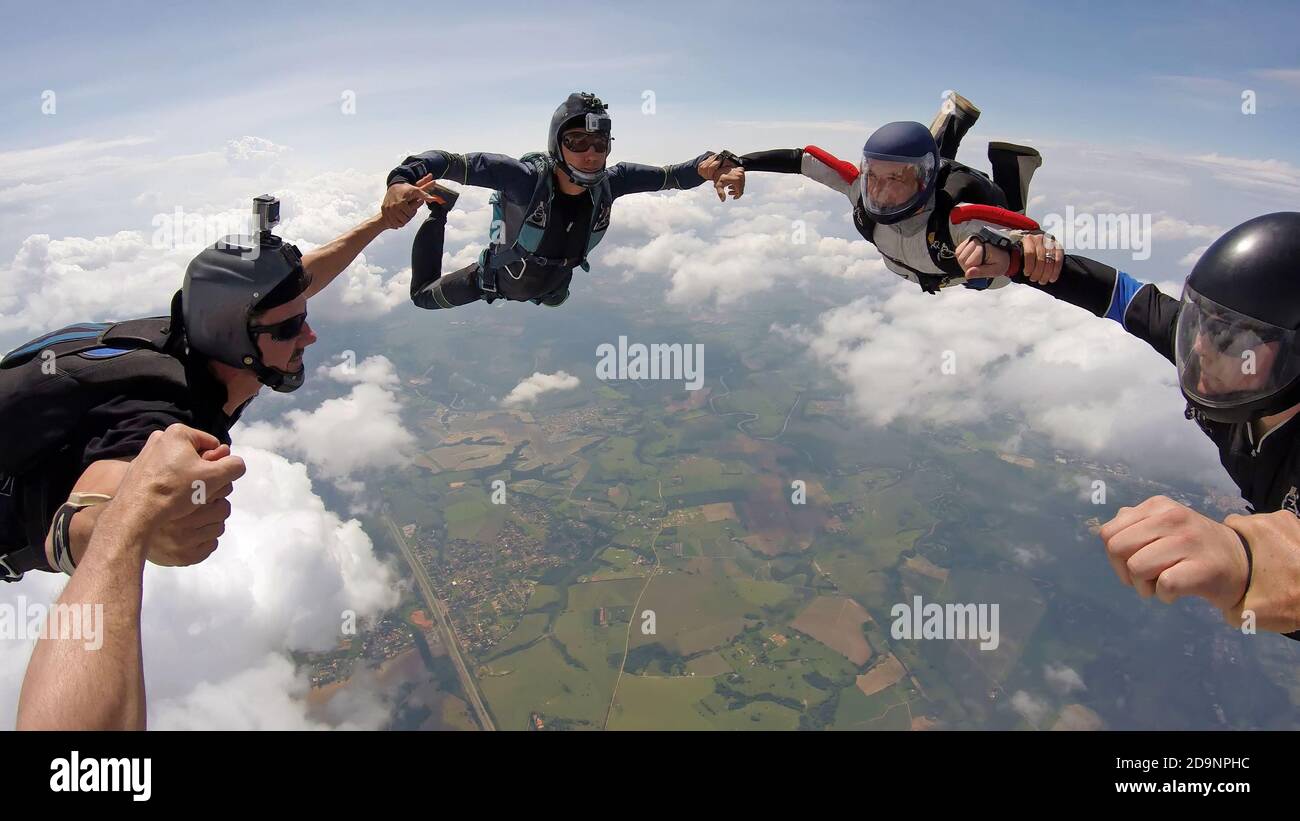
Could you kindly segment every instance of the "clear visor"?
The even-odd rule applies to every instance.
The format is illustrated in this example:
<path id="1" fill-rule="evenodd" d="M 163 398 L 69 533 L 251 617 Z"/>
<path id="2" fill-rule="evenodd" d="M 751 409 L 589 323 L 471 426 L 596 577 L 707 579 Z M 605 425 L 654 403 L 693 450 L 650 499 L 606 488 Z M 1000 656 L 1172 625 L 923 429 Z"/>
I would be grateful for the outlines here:
<path id="1" fill-rule="evenodd" d="M 1238 313 L 1196 293 L 1190 286 L 1185 286 L 1176 329 L 1175 356 L 1182 388 L 1188 396 L 1209 407 L 1232 408 L 1267 398 L 1290 385 L 1300 373 L 1300 360 L 1296 348 L 1296 333 Z"/>
<path id="2" fill-rule="evenodd" d="M 868 212 L 877 217 L 887 217 L 915 209 L 925 196 L 927 183 L 934 170 L 934 157 L 928 154 L 922 157 L 864 156 L 860 168 L 860 179 L 863 202 Z"/>

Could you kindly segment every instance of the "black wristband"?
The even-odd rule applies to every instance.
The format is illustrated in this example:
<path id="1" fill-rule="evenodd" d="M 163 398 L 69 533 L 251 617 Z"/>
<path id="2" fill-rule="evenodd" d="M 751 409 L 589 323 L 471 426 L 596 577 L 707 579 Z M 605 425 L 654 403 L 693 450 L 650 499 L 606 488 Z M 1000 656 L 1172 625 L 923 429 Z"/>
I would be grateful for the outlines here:
<path id="1" fill-rule="evenodd" d="M 1247 577 L 1245 587 L 1240 601 L 1244 602 L 1245 598 L 1249 591 L 1253 578 L 1253 554 L 1247 539 L 1240 533 L 1234 530 L 1238 537 L 1242 545 L 1246 555 L 1247 561 Z"/>
<path id="2" fill-rule="evenodd" d="M 70 530 L 72 517 L 82 508 L 66 502 L 59 508 L 54 517 L 51 531 L 53 548 L 54 569 L 71 575 L 76 567 L 71 548 L 71 539 Z"/>

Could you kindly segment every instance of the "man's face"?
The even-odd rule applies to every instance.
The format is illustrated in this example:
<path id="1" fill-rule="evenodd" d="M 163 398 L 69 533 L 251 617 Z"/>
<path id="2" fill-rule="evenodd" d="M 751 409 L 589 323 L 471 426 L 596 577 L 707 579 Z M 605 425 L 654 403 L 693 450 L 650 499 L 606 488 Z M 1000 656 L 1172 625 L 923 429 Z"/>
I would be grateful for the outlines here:
<path id="1" fill-rule="evenodd" d="M 907 202 L 920 191 L 920 183 L 915 165 L 908 163 L 873 160 L 867 165 L 867 191 L 873 205 L 883 210 L 900 206 Z"/>
<path id="2" fill-rule="evenodd" d="M 1253 346 L 1238 346 L 1221 351 L 1205 333 L 1197 333 L 1193 347 L 1199 368 L 1197 392 L 1206 397 L 1225 396 L 1240 392 L 1258 391 L 1267 386 L 1273 372 L 1273 367 L 1280 349 L 1280 342 L 1268 342 Z"/>
<path id="3" fill-rule="evenodd" d="M 304 322 L 296 334 L 286 339 L 275 339 L 283 333 L 259 332 L 255 337 L 264 365 L 290 373 L 296 373 L 303 368 L 303 350 L 318 339 L 308 323 Z M 307 309 L 307 300 L 303 295 L 289 302 L 254 316 L 250 324 L 261 326 L 272 326 L 305 314 Z"/>
<path id="4" fill-rule="evenodd" d="M 605 165 L 609 150 L 608 134 L 601 132 L 591 133 L 579 128 L 566 130 L 561 135 L 561 151 L 566 162 L 572 167 L 585 173 L 595 173 L 600 171 Z M 574 150 L 569 147 L 569 143 L 576 143 L 585 150 Z M 603 143 L 604 151 L 598 149 Z"/>

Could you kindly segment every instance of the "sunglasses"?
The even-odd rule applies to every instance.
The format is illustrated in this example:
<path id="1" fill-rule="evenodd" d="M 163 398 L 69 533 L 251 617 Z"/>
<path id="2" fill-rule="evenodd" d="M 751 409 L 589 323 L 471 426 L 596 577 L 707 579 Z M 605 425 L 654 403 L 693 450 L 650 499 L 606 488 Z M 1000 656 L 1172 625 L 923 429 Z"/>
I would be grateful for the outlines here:
<path id="1" fill-rule="evenodd" d="M 600 133 L 572 133 L 563 135 L 562 140 L 564 147 L 576 153 L 582 153 L 594 147 L 598 153 L 604 154 L 609 152 L 612 139 L 608 134 Z"/>
<path id="2" fill-rule="evenodd" d="M 269 333 L 274 341 L 287 341 L 295 339 L 301 332 L 307 321 L 307 313 L 305 312 L 274 324 L 268 325 L 249 325 L 250 334 Z"/>

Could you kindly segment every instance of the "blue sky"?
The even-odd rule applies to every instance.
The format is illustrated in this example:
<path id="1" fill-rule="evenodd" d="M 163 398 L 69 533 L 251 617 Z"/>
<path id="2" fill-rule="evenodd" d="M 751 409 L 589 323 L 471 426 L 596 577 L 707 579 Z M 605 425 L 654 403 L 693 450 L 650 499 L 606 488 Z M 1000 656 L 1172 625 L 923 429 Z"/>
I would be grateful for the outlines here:
<path id="1" fill-rule="evenodd" d="M 537 124 L 563 94 L 578 87 L 595 90 L 625 116 L 637 110 L 643 89 L 655 90 L 662 112 L 732 121 L 862 121 L 928 117 L 940 90 L 956 87 L 983 107 L 990 127 L 1056 137 L 1151 142 L 1185 149 L 1282 156 L 1292 152 L 1293 128 L 1300 119 L 1300 63 L 1295 50 L 1300 8 L 1285 3 L 1118 3 L 751 3 L 559 4 L 502 2 L 490 4 L 221 4 L 209 7 L 132 4 L 6 4 L 0 56 L 0 111 L 6 148 L 31 147 L 76 137 L 163 132 L 180 147 L 248 132 L 301 147 L 309 134 L 317 151 L 342 152 L 346 147 L 436 140 L 437 135 L 541 133 Z M 360 118 L 340 123 L 337 102 L 341 88 L 358 92 Z M 46 88 L 59 93 L 59 116 L 39 117 L 39 94 Z M 1240 92 L 1257 90 L 1260 110 L 1253 118 L 1240 114 Z"/>
<path id="2" fill-rule="evenodd" d="M 609 103 L 615 120 L 615 161 L 668 162 L 725 147 L 740 152 L 815 143 L 851 160 L 872 128 L 894 119 L 930 120 L 943 89 L 959 89 L 985 112 L 960 159 L 984 166 L 982 140 L 1005 139 L 1039 146 L 1047 160 L 1035 183 L 1039 210 L 1107 205 L 1223 228 L 1266 210 L 1295 207 L 1300 181 L 1295 135 L 1300 119 L 1299 7 L 1290 4 L 1174 3 L 810 3 L 618 3 L 224 4 L 204 6 L 4 3 L 0 47 L 0 266 L 33 234 L 88 238 L 149 229 L 151 216 L 173 209 L 226 210 L 287 181 L 349 170 L 373 180 L 377 200 L 386 171 L 406 154 L 433 148 L 518 154 L 543 147 L 549 112 L 572 90 L 593 90 Z M 230 145 L 252 136 L 275 145 L 274 164 L 229 162 Z M 1257 93 L 1257 113 L 1242 114 L 1241 93 Z M 56 113 L 41 113 L 43 92 L 55 93 Z M 656 95 L 654 116 L 641 112 L 645 92 Z M 343 94 L 355 94 L 355 115 L 342 113 Z"/>

